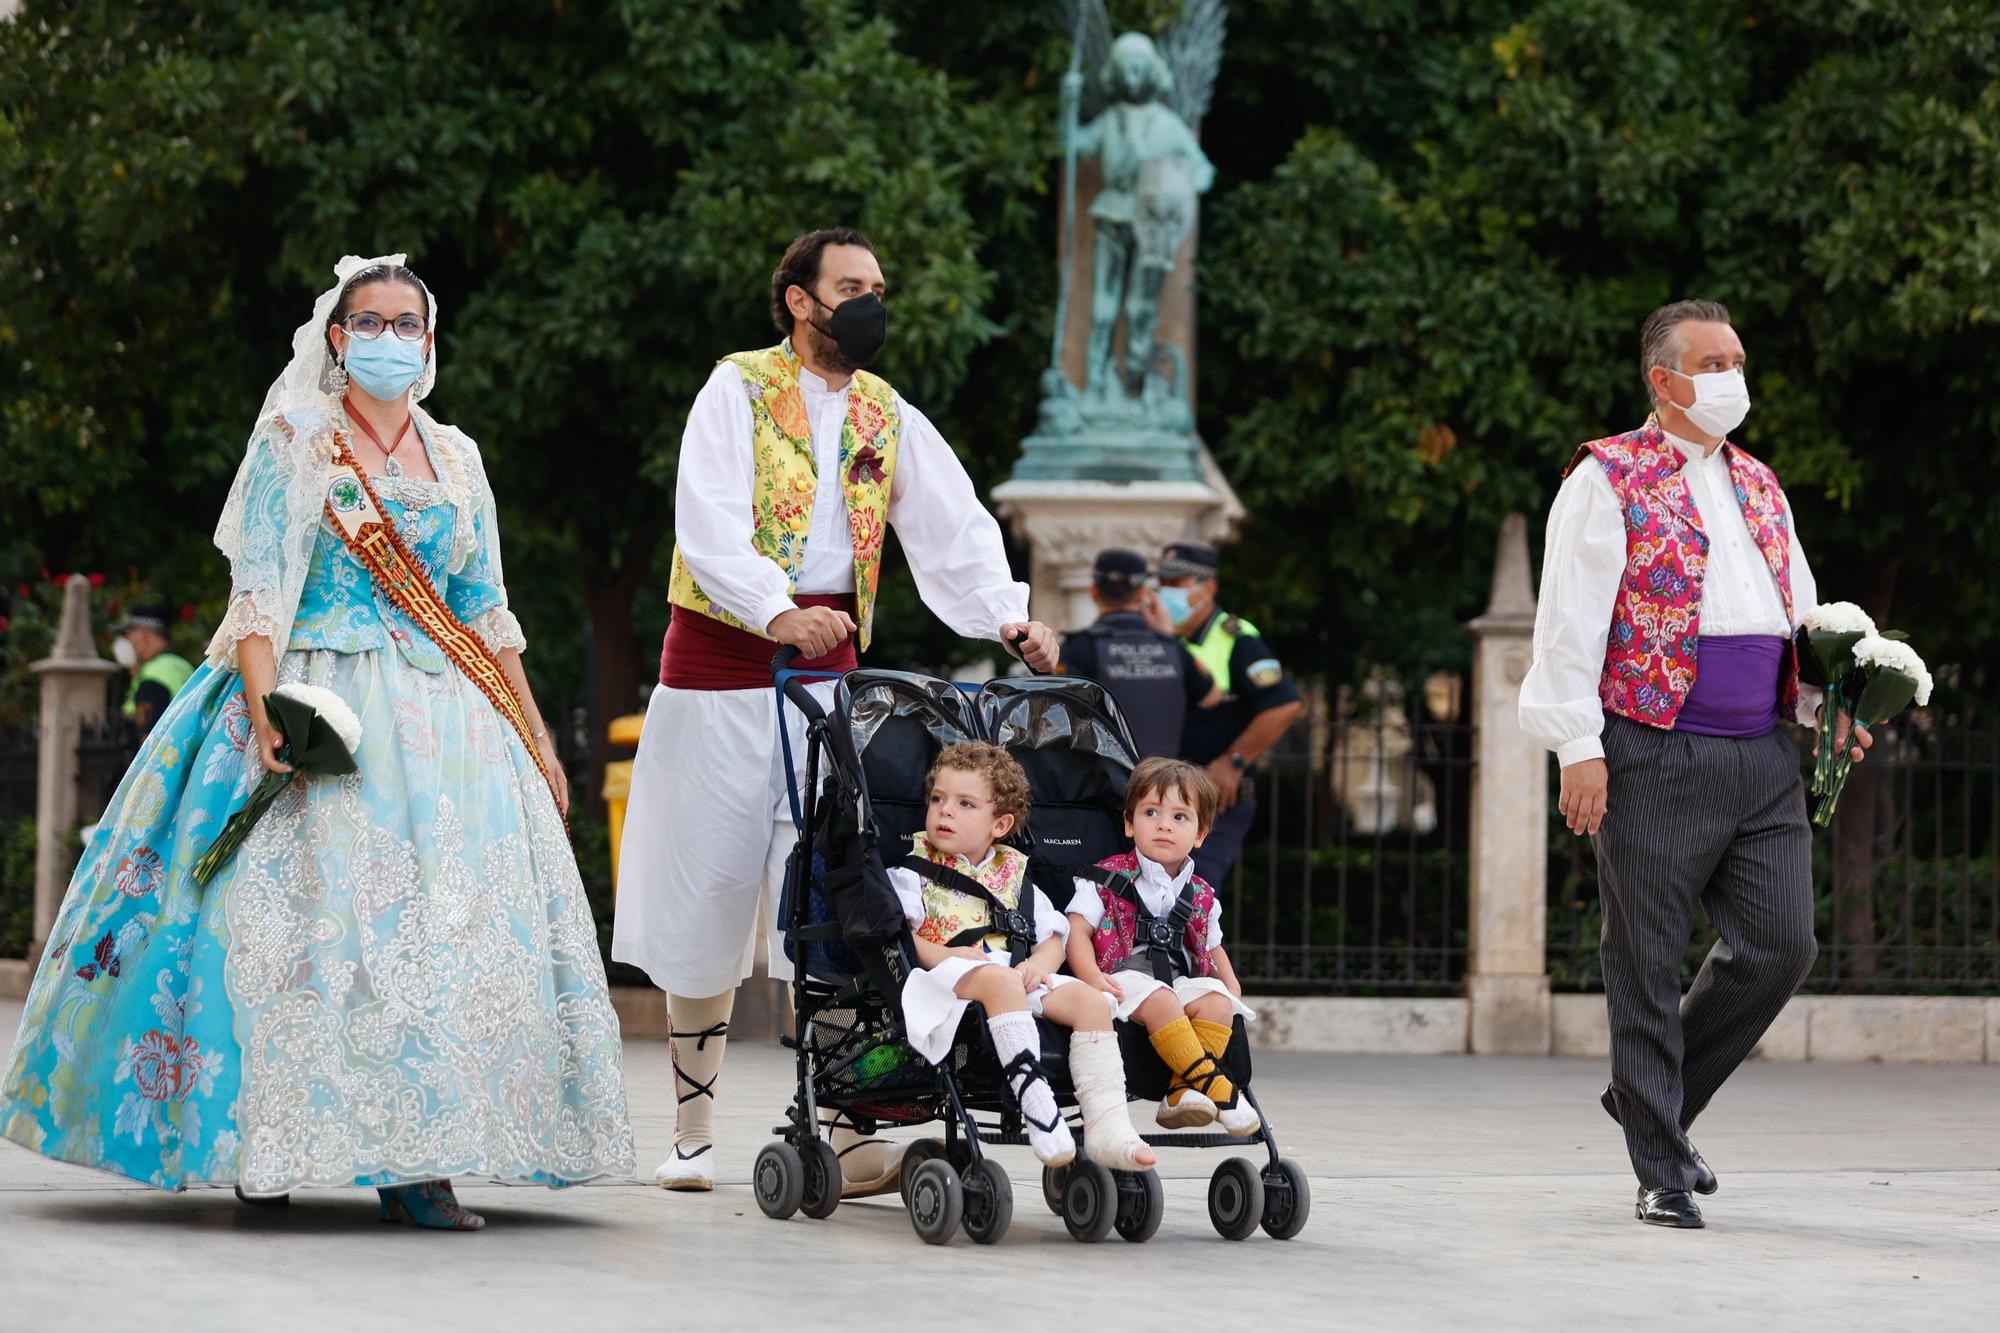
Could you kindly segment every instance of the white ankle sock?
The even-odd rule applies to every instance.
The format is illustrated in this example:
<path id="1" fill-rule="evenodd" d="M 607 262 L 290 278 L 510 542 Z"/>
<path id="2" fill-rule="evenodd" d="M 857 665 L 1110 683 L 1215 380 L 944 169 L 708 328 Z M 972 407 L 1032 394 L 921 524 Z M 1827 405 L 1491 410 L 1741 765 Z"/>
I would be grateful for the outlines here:
<path id="1" fill-rule="evenodd" d="M 1147 1147 L 1129 1119 L 1125 1079 L 1117 1036 L 1112 1030 L 1073 1030 L 1070 1049 L 1070 1071 L 1083 1121 L 1085 1155 L 1090 1160 L 1119 1171 L 1139 1169 L 1138 1153 Z"/>
<path id="2" fill-rule="evenodd" d="M 716 1089 L 727 1040 L 727 1025 L 734 1006 L 735 991 L 711 997 L 667 996 L 672 1034 L 670 1049 L 675 1075 L 675 1094 L 678 1099 L 675 1144 L 679 1156 L 687 1157 L 712 1145 Z"/>
<path id="3" fill-rule="evenodd" d="M 1023 1110 L 1030 1147 L 1043 1162 L 1058 1166 L 1074 1157 L 1074 1139 L 1067 1125 L 1062 1121 L 1052 1091 L 1044 1078 L 1017 1072 L 1010 1074 L 1010 1085 Z M 1033 1019 L 1026 1011 L 1016 1011 L 989 1017 L 989 1027 L 1000 1063 L 1005 1068 L 1023 1052 L 1039 1056 L 1039 1035 Z"/>

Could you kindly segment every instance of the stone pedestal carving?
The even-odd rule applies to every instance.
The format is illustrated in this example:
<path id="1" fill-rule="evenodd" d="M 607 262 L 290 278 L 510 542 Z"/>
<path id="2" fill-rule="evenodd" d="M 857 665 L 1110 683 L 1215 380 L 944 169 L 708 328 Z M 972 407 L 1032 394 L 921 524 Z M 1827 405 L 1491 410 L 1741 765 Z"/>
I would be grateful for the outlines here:
<path id="1" fill-rule="evenodd" d="M 1168 541 L 1191 539 L 1218 546 L 1231 540 L 1244 514 L 1243 505 L 1203 451 L 1207 481 L 1170 481 L 1011 480 L 993 490 L 993 501 L 1031 551 L 1031 614 L 1062 633 L 1088 626 L 1096 613 L 1089 596 L 1092 564 L 1098 551 L 1111 547 L 1127 547 L 1153 560 Z"/>
<path id="2" fill-rule="evenodd" d="M 1545 749 L 1521 730 L 1518 720 L 1518 692 L 1531 663 L 1536 602 L 1531 580 L 1525 518 L 1518 513 L 1507 515 L 1500 532 L 1488 609 L 1468 626 L 1476 638 L 1474 719 L 1477 734 L 1472 792 L 1470 907 L 1470 963 L 1465 987 L 1470 1009 L 1470 1049 L 1475 1053 L 1547 1054 L 1551 1048 L 1552 1012 L 1546 962 L 1546 909 L 1548 758 Z"/>
<path id="3" fill-rule="evenodd" d="M 41 680 L 38 746 L 34 935 L 27 954 L 31 962 L 38 961 L 52 929 L 72 868 L 68 843 L 79 819 L 78 740 L 83 725 L 101 721 L 106 714 L 106 681 L 121 669 L 98 653 L 90 627 L 90 586 L 84 575 L 74 575 L 67 581 L 57 636 L 50 655 L 29 667 Z"/>

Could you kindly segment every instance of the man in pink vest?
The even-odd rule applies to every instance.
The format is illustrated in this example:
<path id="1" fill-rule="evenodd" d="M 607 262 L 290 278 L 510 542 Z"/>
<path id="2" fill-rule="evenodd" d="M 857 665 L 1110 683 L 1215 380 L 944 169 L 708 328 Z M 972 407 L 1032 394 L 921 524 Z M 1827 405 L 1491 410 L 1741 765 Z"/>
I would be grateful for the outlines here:
<path id="1" fill-rule="evenodd" d="M 1650 1224 L 1691 1228 L 1705 1225 L 1690 1192 L 1713 1194 L 1718 1182 L 1687 1137 L 1688 1128 L 1786 1004 L 1816 958 L 1810 840 L 1798 751 L 1782 721 L 1814 721 L 1819 692 L 1800 686 L 1794 636 L 1800 617 L 1816 603 L 1816 588 L 1776 474 L 1726 438 L 1749 412 L 1743 349 L 1722 304 L 1681 300 L 1652 313 L 1641 330 L 1641 368 L 1655 412 L 1640 429 L 1581 446 L 1550 513 L 1532 667 L 1521 688 L 1521 725 L 1556 752 L 1562 769 L 1559 808 L 1573 832 L 1594 837 L 1603 906 L 1602 960 L 1611 1033 L 1613 1076 L 1601 1102 L 1623 1129 L 1639 1185 L 1636 1217 Z M 1720 937 L 1683 999 L 1680 972 L 1698 902 Z M 1856 760 L 1871 738 L 1858 728 L 1851 739 Z"/>

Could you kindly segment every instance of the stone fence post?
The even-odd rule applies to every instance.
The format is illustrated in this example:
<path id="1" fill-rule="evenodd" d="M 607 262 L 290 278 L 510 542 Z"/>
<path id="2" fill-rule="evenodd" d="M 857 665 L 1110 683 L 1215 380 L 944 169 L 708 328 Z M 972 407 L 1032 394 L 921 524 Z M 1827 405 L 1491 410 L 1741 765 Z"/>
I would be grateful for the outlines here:
<path id="1" fill-rule="evenodd" d="M 1518 694 L 1531 662 L 1536 603 L 1531 577 L 1525 517 L 1515 512 L 1504 519 L 1497 548 L 1488 609 L 1468 625 L 1475 638 L 1474 695 L 1475 754 L 1470 835 L 1470 956 L 1466 987 L 1470 1013 L 1470 1048 L 1474 1053 L 1547 1054 L 1551 1049 L 1552 1011 L 1546 953 L 1548 759 L 1543 747 L 1523 733 L 1518 722 Z"/>
<path id="2" fill-rule="evenodd" d="M 79 819 L 78 744 L 83 725 L 103 720 L 106 710 L 106 680 L 121 669 L 98 654 L 90 623 L 90 584 L 83 575 L 72 575 L 66 585 L 57 635 L 50 656 L 30 665 L 41 681 L 38 744 L 34 934 L 27 955 L 30 966 L 39 963 L 72 871 L 68 843 Z"/>

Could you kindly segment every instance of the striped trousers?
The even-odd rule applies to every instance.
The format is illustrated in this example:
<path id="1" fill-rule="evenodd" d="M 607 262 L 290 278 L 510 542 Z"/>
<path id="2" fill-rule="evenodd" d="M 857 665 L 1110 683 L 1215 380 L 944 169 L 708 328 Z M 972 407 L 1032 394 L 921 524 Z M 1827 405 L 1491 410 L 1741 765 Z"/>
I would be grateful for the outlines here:
<path id="1" fill-rule="evenodd" d="M 1611 1038 L 1613 1084 L 1635 1173 L 1646 1188 L 1689 1189 L 1694 1159 L 1685 1132 L 1767 1029 L 1809 971 L 1815 956 L 1810 834 L 1797 749 L 1782 727 L 1761 738 L 1740 740 L 1660 730 L 1608 715 L 1603 740 L 1608 771 L 1607 813 L 1595 840 L 1603 908 L 1602 956 Z M 1719 936 L 1684 998 L 1679 985 L 1697 901 Z"/>

